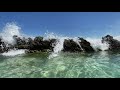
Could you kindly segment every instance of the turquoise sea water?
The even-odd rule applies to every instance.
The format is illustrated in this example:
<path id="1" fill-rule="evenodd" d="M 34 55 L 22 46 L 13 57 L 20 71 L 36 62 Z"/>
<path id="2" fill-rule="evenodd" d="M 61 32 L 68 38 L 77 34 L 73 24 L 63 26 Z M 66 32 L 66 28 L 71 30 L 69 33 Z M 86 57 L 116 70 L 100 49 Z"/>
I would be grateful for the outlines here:
<path id="1" fill-rule="evenodd" d="M 118 53 L 103 52 L 91 53 L 65 53 L 61 52 L 58 56 L 50 59 L 48 59 L 49 54 L 47 53 L 42 53 L 26 54 L 14 56 L 13 57 L 5 56 L 0 55 L 0 78 L 115 78 L 120 77 L 120 54 Z"/>

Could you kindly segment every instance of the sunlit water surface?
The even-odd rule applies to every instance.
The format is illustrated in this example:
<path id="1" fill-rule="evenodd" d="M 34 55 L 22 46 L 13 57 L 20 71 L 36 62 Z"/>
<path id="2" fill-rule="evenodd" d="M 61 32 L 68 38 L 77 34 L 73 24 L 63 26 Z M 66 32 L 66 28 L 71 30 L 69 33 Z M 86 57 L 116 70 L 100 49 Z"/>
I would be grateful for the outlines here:
<path id="1" fill-rule="evenodd" d="M 42 53 L 26 54 L 14 56 L 6 56 L 0 55 L 0 77 L 3 78 L 115 78 L 120 77 L 120 54 L 118 53 L 110 53 L 102 51 L 103 52 L 93 53 L 65 53 L 61 52 L 57 57 L 50 58 L 50 59 L 48 58 L 50 54 L 46 53 Z"/>

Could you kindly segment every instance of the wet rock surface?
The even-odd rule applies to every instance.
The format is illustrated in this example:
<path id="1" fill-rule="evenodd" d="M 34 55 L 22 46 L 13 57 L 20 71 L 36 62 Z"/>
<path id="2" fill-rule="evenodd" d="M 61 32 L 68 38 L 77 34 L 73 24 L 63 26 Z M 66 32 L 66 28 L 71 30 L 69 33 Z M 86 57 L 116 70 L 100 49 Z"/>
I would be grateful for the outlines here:
<path id="1" fill-rule="evenodd" d="M 39 36 L 34 38 L 35 39 L 29 38 L 21 37 L 23 38 L 16 36 L 18 35 L 14 35 L 13 37 L 16 43 L 13 45 L 5 43 L 2 39 L 1 37 L 0 40 L 0 53 L 6 52 L 10 50 L 15 48 L 18 49 L 26 49 L 27 54 L 28 53 L 41 52 L 52 52 L 54 48 L 55 44 L 57 41 L 57 39 L 52 39 L 44 40 L 43 37 Z M 63 50 L 61 51 L 68 52 L 93 52 L 95 51 L 91 45 L 90 42 L 89 42 L 83 38 L 78 37 L 78 42 L 76 42 L 72 39 L 65 39 L 63 43 Z M 111 36 L 110 35 L 106 35 L 104 38 L 103 36 L 101 42 L 104 43 L 110 44 L 109 45 L 109 46 L 108 50 L 111 51 L 116 51 L 114 50 L 119 51 L 120 49 L 120 41 L 119 41 L 115 39 Z M 99 49 L 98 47 L 98 51 L 102 51 Z"/>
<path id="2" fill-rule="evenodd" d="M 111 51 L 119 51 L 120 49 L 120 41 L 117 40 L 112 37 L 114 36 L 107 35 L 104 37 L 102 37 L 102 43 L 107 43 L 109 46 L 108 50 Z"/>
<path id="3" fill-rule="evenodd" d="M 6 45 L 2 40 L 0 37 L 0 53 L 1 53 L 9 51 L 7 50 L 11 48 L 7 47 L 6 46 Z"/>
<path id="4" fill-rule="evenodd" d="M 64 41 L 63 47 L 63 51 L 67 51 L 72 52 L 80 51 L 81 52 L 82 51 L 79 45 L 71 39 L 67 40 L 66 38 Z"/>
<path id="5" fill-rule="evenodd" d="M 82 38 L 79 38 L 80 42 L 81 40 L 80 44 L 83 50 L 83 51 L 88 52 L 94 52 L 94 50 L 90 43 L 91 42 L 89 42 L 86 40 Z"/>
<path id="6" fill-rule="evenodd" d="M 79 42 L 77 43 L 73 39 L 65 40 L 64 43 L 63 47 L 64 47 L 63 51 L 70 51 L 70 52 L 82 52 L 83 50 L 84 52 L 94 52 L 94 50 L 88 41 L 87 41 L 85 39 L 77 37 L 79 38 Z M 79 44 L 78 44 L 79 43 Z"/>

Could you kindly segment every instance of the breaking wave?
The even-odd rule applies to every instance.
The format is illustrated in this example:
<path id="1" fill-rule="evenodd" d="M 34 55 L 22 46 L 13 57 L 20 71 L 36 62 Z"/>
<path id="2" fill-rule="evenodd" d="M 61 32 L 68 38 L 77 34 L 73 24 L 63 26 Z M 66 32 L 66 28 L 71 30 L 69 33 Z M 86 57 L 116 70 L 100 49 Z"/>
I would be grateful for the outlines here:
<path id="1" fill-rule="evenodd" d="M 11 45 L 15 44 L 15 42 L 13 38 L 14 35 L 16 35 L 20 37 L 22 37 L 22 34 L 20 33 L 21 29 L 20 27 L 15 24 L 17 23 L 7 23 L 0 34 L 0 36 L 4 42 L 8 44 L 13 44 Z"/>
<path id="2" fill-rule="evenodd" d="M 10 44 L 14 45 L 16 43 L 14 39 L 13 38 L 14 35 L 16 35 L 22 38 L 23 37 L 24 37 L 28 36 L 22 33 L 21 32 L 21 27 L 17 25 L 18 24 L 11 22 L 13 23 L 7 23 L 0 34 L 0 36 L 2 39 L 2 40 L 7 44 L 5 45 Z M 57 35 L 54 33 L 49 33 L 48 30 L 45 34 L 44 38 L 42 39 L 44 40 L 53 39 L 57 39 L 56 43 L 53 44 L 54 49 L 53 50 L 53 51 L 48 58 L 52 58 L 58 56 L 59 54 L 63 49 L 64 40 L 67 39 L 73 39 L 73 41 L 74 41 L 78 44 L 81 49 L 82 50 L 83 50 L 79 42 L 81 41 L 76 37 L 67 37 L 59 35 Z M 90 42 L 91 46 L 97 51 L 99 49 L 101 49 L 103 51 L 108 49 L 109 45 L 105 43 L 102 43 L 101 41 L 101 37 L 100 39 L 94 38 L 88 38 L 90 37 L 86 38 L 85 39 Z M 22 54 L 26 51 L 24 50 L 12 50 L 6 53 L 2 53 L 2 55 L 8 56 L 12 56 L 20 54 Z M 120 36 L 116 36 L 115 39 L 120 40 Z M 33 38 L 32 36 L 31 38 Z"/>
<path id="3" fill-rule="evenodd" d="M 16 35 L 22 38 L 24 35 L 25 37 L 25 35 L 21 33 L 21 27 L 19 27 L 16 23 L 12 22 L 13 23 L 7 23 L 0 34 L 0 36 L 5 43 L 7 47 L 8 45 L 9 44 L 14 45 L 16 43 L 13 37 L 15 35 Z M 7 52 L 3 53 L 2 54 L 2 55 L 7 56 L 13 56 L 25 53 L 25 50 L 19 50 L 13 49 L 15 50 L 11 50 Z"/>
<path id="4" fill-rule="evenodd" d="M 91 46 L 97 51 L 97 49 L 101 49 L 103 51 L 107 50 L 109 47 L 110 46 L 106 43 L 102 43 L 101 40 L 102 39 L 90 38 L 86 38 L 86 40 L 90 42 Z"/>

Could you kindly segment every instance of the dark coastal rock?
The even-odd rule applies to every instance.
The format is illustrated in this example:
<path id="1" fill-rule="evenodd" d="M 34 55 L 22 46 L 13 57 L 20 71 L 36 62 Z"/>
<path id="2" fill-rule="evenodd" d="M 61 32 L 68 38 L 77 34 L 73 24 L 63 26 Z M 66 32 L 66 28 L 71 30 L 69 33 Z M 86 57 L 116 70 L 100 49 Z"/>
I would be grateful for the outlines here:
<path id="1" fill-rule="evenodd" d="M 14 41 L 16 41 L 15 48 L 20 49 L 29 49 L 26 51 L 32 53 L 30 52 L 44 51 L 42 52 L 47 51 L 52 51 L 54 47 L 53 46 L 52 44 L 56 42 L 56 39 L 43 40 L 43 37 L 39 36 L 34 38 L 34 39 L 29 38 L 25 39 L 27 38 L 22 38 L 22 39 L 19 37 L 15 35 L 15 36 L 12 37 L 16 40 Z"/>
<path id="2" fill-rule="evenodd" d="M 63 47 L 63 51 L 67 51 L 71 52 L 82 51 L 78 44 L 71 39 L 67 40 L 66 38 L 64 41 Z"/>
<path id="3" fill-rule="evenodd" d="M 76 52 L 77 51 L 81 52 L 82 51 L 78 44 L 71 39 L 67 40 L 66 38 L 64 41 L 63 47 L 63 51 Z"/>
<path id="4" fill-rule="evenodd" d="M 0 39 L 0 48 L 2 48 L 2 44 L 3 44 L 1 37 Z"/>
<path id="5" fill-rule="evenodd" d="M 49 40 L 44 40 L 42 43 L 43 50 L 44 49 L 49 49 L 53 51 L 54 46 L 52 44 L 56 42 L 56 39 L 51 39 Z"/>
<path id="6" fill-rule="evenodd" d="M 4 43 L 0 37 L 0 53 L 6 52 L 10 50 L 11 49 L 15 49 L 13 48 L 20 49 L 26 49 L 26 52 L 32 53 L 35 52 L 49 52 L 53 51 L 54 47 L 56 43 L 57 39 L 53 39 L 43 40 L 43 37 L 39 36 L 34 38 L 35 39 L 29 38 L 24 38 L 24 37 L 22 38 L 15 35 L 13 37 L 16 43 L 15 44 L 15 45 L 6 44 L 5 41 Z M 78 37 L 78 42 L 76 42 L 72 39 L 65 39 L 63 45 L 63 49 L 64 53 L 65 51 L 70 52 L 94 52 L 94 50 L 90 43 L 91 42 L 89 42 L 86 40 L 82 38 Z M 104 36 L 106 37 L 102 37 L 102 43 L 106 43 L 110 45 L 109 46 L 108 51 L 120 51 L 120 41 L 119 41 L 115 39 L 112 36 L 108 35 Z M 97 51 L 101 51 L 98 47 Z"/>
<path id="7" fill-rule="evenodd" d="M 2 39 L 0 37 L 0 46 L 2 43 Z"/>
<path id="8" fill-rule="evenodd" d="M 102 37 L 102 43 L 107 43 L 109 46 L 108 50 L 113 51 L 120 51 L 120 41 L 119 41 L 115 39 L 111 36 L 109 35 L 104 36 L 106 37 Z"/>
<path id="9" fill-rule="evenodd" d="M 94 50 L 91 46 L 89 42 L 82 38 L 79 38 L 80 42 L 78 43 L 81 45 L 79 45 L 74 41 L 73 40 L 73 39 L 66 40 L 66 38 L 63 45 L 64 48 L 63 51 L 76 52 L 83 52 L 81 51 L 88 52 L 94 52 Z"/>
<path id="10" fill-rule="evenodd" d="M 24 36 L 22 39 L 19 37 L 15 35 L 13 37 L 16 43 L 15 45 L 19 46 L 20 45 L 26 45 L 27 44 L 27 40 Z"/>
<path id="11" fill-rule="evenodd" d="M 39 42 L 43 41 L 43 37 L 39 36 L 40 37 L 35 37 L 34 42 L 38 43 L 37 42 L 39 43 Z"/>
<path id="12" fill-rule="evenodd" d="M 90 43 L 86 40 L 82 38 L 79 38 L 80 42 L 79 42 L 83 50 L 83 51 L 88 52 L 94 52 L 94 50 Z"/>
<path id="13" fill-rule="evenodd" d="M 7 47 L 6 46 L 6 45 L 2 40 L 0 37 L 0 53 L 6 52 L 10 49 Z"/>
<path id="14" fill-rule="evenodd" d="M 54 50 L 52 49 L 54 48 L 52 44 L 53 43 L 57 42 L 56 41 L 56 39 L 44 40 L 42 38 L 38 38 L 38 37 L 33 40 L 35 41 L 31 41 L 30 46 L 30 48 L 28 49 L 33 50 L 39 50 L 44 51 L 46 49 Z"/>
<path id="15" fill-rule="evenodd" d="M 32 42 L 28 43 L 28 42 L 30 38 L 28 39 L 24 38 L 26 37 L 21 38 L 15 35 L 13 37 L 16 43 L 14 46 L 15 48 L 20 49 L 29 49 L 29 47 L 31 43 Z"/>

